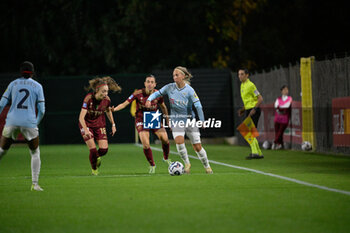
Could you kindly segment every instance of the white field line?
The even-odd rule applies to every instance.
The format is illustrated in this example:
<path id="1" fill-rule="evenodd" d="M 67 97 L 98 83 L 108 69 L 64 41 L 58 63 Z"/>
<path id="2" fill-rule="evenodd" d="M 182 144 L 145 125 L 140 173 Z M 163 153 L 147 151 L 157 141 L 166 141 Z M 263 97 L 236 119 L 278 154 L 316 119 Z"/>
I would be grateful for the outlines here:
<path id="1" fill-rule="evenodd" d="M 40 176 L 40 178 L 50 179 L 51 178 L 91 178 L 105 178 L 124 177 L 146 177 L 153 176 L 155 175 L 145 174 L 116 174 L 114 175 L 100 175 L 96 176 L 88 175 L 75 175 L 77 176 L 71 175 L 52 176 Z M 29 176 L 19 176 L 7 177 L 3 176 L 5 177 L 0 177 L 0 179 L 30 179 L 33 177 Z M 159 175 L 161 174 L 156 174 Z M 168 174 L 163 174 L 166 175 Z"/>
<path id="2" fill-rule="evenodd" d="M 132 177 L 146 177 L 165 176 L 169 176 L 169 174 L 167 173 L 159 174 L 155 173 L 157 174 L 123 174 L 107 175 L 99 174 L 98 176 L 88 175 L 75 175 L 77 176 L 72 175 L 52 176 L 41 176 L 38 178 L 45 179 L 56 179 L 75 178 L 89 178 L 87 179 L 96 178 L 96 179 L 103 178 L 118 178 L 127 177 L 125 178 Z M 13 179 L 17 180 L 27 179 L 29 180 L 33 177 L 29 176 L 2 176 L 4 177 L 0 177 L 0 180 L 6 180 Z M 191 176 L 209 176 L 205 173 L 198 173 L 196 174 L 191 174 Z M 231 172 L 227 172 L 223 173 L 219 173 L 221 174 L 226 175 L 234 174 Z M 1 183 L 0 186 L 2 185 Z"/>
<path id="3" fill-rule="evenodd" d="M 215 161 L 213 160 L 209 160 L 210 163 L 219 165 L 233 168 L 248 171 L 255 173 L 264 175 L 277 178 L 280 179 L 303 185 L 320 189 L 324 190 L 343 194 L 348 195 L 350 196 L 350 191 L 341 190 L 315 184 L 310 183 L 295 179 L 283 176 L 265 172 L 249 168 L 233 165 Z M 153 150 L 162 152 L 162 149 L 154 147 L 151 147 L 152 149 Z M 195 156 L 189 155 L 189 157 L 195 159 L 200 160 Z M 171 151 L 169 152 L 172 154 L 179 155 L 177 152 Z M 136 146 L 141 147 L 143 146 L 140 144 L 135 144 Z"/>

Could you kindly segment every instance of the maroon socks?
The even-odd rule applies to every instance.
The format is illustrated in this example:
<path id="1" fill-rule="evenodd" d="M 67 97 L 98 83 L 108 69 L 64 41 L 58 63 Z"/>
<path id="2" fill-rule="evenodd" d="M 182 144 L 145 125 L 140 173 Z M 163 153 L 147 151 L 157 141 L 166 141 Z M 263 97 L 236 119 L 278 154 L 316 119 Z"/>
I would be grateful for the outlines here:
<path id="1" fill-rule="evenodd" d="M 164 159 L 167 160 L 169 156 L 169 152 L 170 148 L 169 143 L 165 144 L 162 144 L 163 154 Z"/>
<path id="2" fill-rule="evenodd" d="M 146 158 L 151 166 L 155 166 L 155 164 L 153 158 L 152 150 L 149 148 L 147 149 L 143 149 L 144 153 L 146 157 Z"/>
<path id="3" fill-rule="evenodd" d="M 97 148 L 92 148 L 94 149 L 90 149 L 90 152 L 89 157 L 92 169 L 96 170 L 96 165 L 97 161 L 98 153 L 96 149 Z"/>

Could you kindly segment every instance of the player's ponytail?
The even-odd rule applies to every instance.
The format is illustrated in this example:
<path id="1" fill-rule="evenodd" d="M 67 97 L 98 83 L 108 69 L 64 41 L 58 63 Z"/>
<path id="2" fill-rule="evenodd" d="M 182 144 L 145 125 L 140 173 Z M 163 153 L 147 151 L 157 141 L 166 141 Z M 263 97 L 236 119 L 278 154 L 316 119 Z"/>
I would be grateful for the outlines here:
<path id="1" fill-rule="evenodd" d="M 188 84 L 189 85 L 191 84 L 190 81 L 193 76 L 192 75 L 187 69 L 186 67 L 178 66 L 174 69 L 180 70 L 185 76 L 184 81 L 184 82 Z"/>
<path id="2" fill-rule="evenodd" d="M 101 79 L 105 82 L 106 82 L 109 88 L 109 90 L 113 91 L 111 92 L 116 92 L 120 93 L 122 89 L 116 82 L 114 79 L 109 76 L 106 76 Z"/>
<path id="3" fill-rule="evenodd" d="M 100 78 L 100 76 L 90 80 L 89 81 L 89 86 L 84 88 L 86 91 L 90 91 L 91 90 L 96 93 L 100 87 L 104 85 L 108 85 L 109 90 L 113 91 L 114 92 L 121 92 L 122 88 L 116 83 L 114 79 L 109 76 L 108 76 Z"/>

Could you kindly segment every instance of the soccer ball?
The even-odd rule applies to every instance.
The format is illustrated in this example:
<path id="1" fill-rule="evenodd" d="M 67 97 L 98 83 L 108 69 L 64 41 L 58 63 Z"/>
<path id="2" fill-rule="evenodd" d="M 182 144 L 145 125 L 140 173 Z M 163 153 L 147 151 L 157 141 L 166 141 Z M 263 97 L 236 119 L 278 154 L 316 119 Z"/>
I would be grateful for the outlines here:
<path id="1" fill-rule="evenodd" d="M 270 149 L 271 145 L 269 141 L 264 141 L 262 145 L 263 148 L 266 149 Z"/>
<path id="2" fill-rule="evenodd" d="M 184 172 L 184 167 L 182 163 L 177 161 L 173 162 L 169 165 L 168 170 L 170 175 L 173 176 L 178 176 L 183 174 Z"/>
<path id="3" fill-rule="evenodd" d="M 304 151 L 310 151 L 312 148 L 312 146 L 310 142 L 306 141 L 304 141 L 301 146 L 301 149 Z"/>

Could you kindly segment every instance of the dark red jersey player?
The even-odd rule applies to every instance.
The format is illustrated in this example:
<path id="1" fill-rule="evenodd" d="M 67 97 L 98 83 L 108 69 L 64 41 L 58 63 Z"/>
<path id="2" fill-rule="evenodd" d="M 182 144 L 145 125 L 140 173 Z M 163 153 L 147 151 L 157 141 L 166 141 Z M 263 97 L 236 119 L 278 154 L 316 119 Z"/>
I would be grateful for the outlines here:
<path id="1" fill-rule="evenodd" d="M 104 77 L 102 78 L 96 78 L 89 81 L 89 89 L 93 89 L 93 93 L 88 93 L 84 99 L 79 118 L 79 126 L 81 134 L 90 152 L 89 157 L 92 169 L 92 175 L 98 175 L 98 168 L 101 164 L 101 156 L 105 155 L 108 151 L 108 139 L 106 131 L 106 124 L 105 113 L 109 120 L 112 125 L 112 136 L 116 131 L 116 127 L 114 121 L 112 112 L 110 107 L 111 103 L 110 99 L 108 96 L 108 91 L 111 90 L 115 92 L 122 90 L 111 77 Z M 97 142 L 99 148 L 97 151 L 95 141 Z"/>
<path id="2" fill-rule="evenodd" d="M 143 126 L 143 115 L 144 111 L 155 111 L 160 107 L 168 122 L 168 112 L 165 104 L 164 103 L 163 97 L 158 98 L 152 101 L 150 108 L 146 108 L 145 104 L 150 94 L 156 91 L 155 89 L 156 83 L 156 78 L 152 75 L 148 75 L 144 83 L 145 88 L 134 91 L 134 92 L 126 101 L 114 108 L 114 111 L 118 111 L 124 108 L 128 105 L 133 101 L 136 101 L 135 125 L 141 140 L 143 146 L 143 150 L 147 160 L 150 164 L 149 173 L 151 174 L 155 173 L 155 164 L 153 159 L 153 155 L 152 151 L 150 147 L 149 137 L 149 133 L 150 129 L 145 129 Z M 169 155 L 169 142 L 167 134 L 162 125 L 160 129 L 151 129 L 162 142 L 163 154 L 163 160 L 169 164 L 172 162 L 168 157 Z"/>
<path id="3" fill-rule="evenodd" d="M 158 90 L 154 89 L 153 90 L 153 91 L 147 94 L 145 88 L 134 91 L 134 93 L 126 100 L 130 103 L 135 100 L 136 100 L 135 125 L 138 132 L 144 131 L 142 130 L 148 131 L 149 129 L 144 129 L 143 126 L 143 115 L 144 111 L 156 111 L 158 108 L 158 104 L 160 105 L 164 103 L 164 101 L 163 97 L 158 98 L 154 100 L 151 103 L 151 107 L 146 109 L 145 104 L 150 94 Z M 154 133 L 160 129 L 151 129 Z M 162 125 L 161 128 L 163 127 Z"/>

